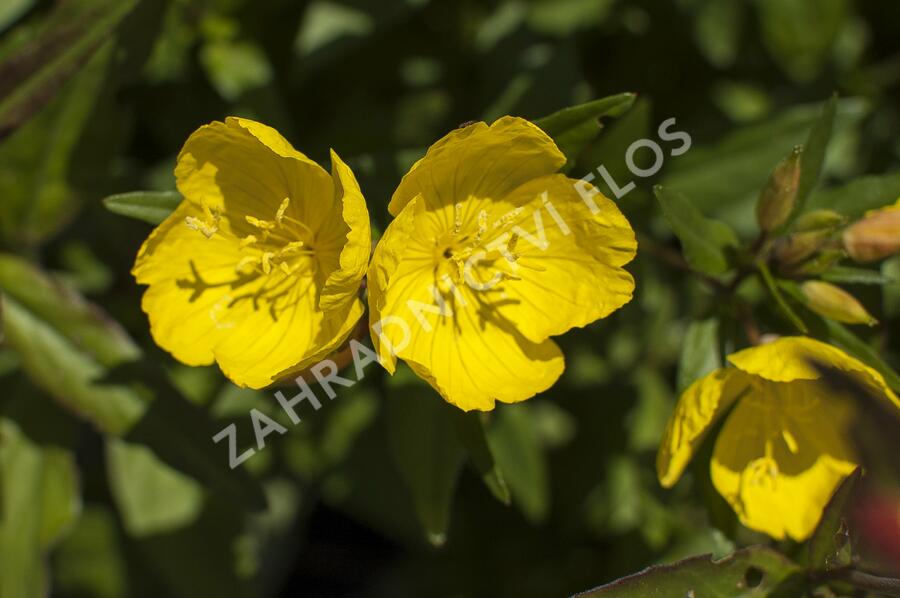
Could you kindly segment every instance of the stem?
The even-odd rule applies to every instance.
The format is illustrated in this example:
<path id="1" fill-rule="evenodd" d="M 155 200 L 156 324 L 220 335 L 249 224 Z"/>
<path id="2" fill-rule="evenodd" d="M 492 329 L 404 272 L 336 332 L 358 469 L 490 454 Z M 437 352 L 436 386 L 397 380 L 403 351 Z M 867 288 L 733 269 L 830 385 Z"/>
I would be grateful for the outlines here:
<path id="1" fill-rule="evenodd" d="M 805 334 L 808 332 L 806 325 L 786 302 L 778 289 L 767 264 L 763 260 L 756 263 L 765 284 L 770 293 L 776 301 L 782 312 L 799 331 Z"/>
<path id="2" fill-rule="evenodd" d="M 827 581 L 838 581 L 847 583 L 861 589 L 879 593 L 888 596 L 900 597 L 900 579 L 881 577 L 851 568 L 843 568 L 828 572 L 823 575 L 823 579 Z"/>

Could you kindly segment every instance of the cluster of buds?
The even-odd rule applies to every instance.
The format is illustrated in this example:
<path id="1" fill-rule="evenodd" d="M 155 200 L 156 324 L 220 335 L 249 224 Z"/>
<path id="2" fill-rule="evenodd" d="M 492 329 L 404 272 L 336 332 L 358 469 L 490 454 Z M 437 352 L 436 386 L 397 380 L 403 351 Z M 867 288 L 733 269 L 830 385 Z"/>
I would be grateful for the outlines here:
<path id="1" fill-rule="evenodd" d="M 810 280 L 827 272 L 848 256 L 857 263 L 869 263 L 900 253 L 900 200 L 893 206 L 869 212 L 861 219 L 849 225 L 845 217 L 831 210 L 815 210 L 804 213 L 792 221 L 792 217 L 799 208 L 798 190 L 801 178 L 803 148 L 798 147 L 775 167 L 759 197 L 756 208 L 757 219 L 764 238 L 763 253 L 782 276 L 805 281 L 799 285 L 800 296 L 810 310 L 824 317 L 843 323 L 873 325 L 877 322 L 856 298 L 836 285 L 819 280 Z"/>

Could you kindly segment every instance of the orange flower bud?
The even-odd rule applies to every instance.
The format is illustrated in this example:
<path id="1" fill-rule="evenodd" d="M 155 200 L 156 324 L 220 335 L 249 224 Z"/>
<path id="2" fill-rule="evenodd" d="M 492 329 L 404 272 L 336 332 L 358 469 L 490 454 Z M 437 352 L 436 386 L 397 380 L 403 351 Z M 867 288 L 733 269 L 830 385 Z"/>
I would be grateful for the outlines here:
<path id="1" fill-rule="evenodd" d="M 846 228 L 843 234 L 843 243 L 847 252 L 854 261 L 862 263 L 876 261 L 900 252 L 900 205 L 871 212 L 866 217 Z"/>

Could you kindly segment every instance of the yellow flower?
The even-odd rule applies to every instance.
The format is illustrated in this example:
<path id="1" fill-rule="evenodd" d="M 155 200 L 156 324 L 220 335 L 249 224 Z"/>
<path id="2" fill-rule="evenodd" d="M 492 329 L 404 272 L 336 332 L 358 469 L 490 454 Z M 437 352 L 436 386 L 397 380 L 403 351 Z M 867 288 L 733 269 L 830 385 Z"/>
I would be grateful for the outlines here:
<path id="1" fill-rule="evenodd" d="M 357 292 L 368 262 L 371 240 L 367 208 L 352 171 L 331 151 L 332 175 L 292 147 L 275 129 L 253 121 L 231 117 L 202 127 L 191 135 L 178 157 L 175 173 L 178 188 L 185 198 L 175 212 L 154 231 L 141 248 L 132 272 L 139 283 L 149 285 L 142 300 L 155 341 L 188 366 L 218 363 L 225 375 L 239 385 L 260 388 L 283 376 L 302 369 L 336 349 L 345 340 L 365 310 Z"/>
<path id="2" fill-rule="evenodd" d="M 567 161 L 551 139 L 536 126 L 520 118 L 504 117 L 489 126 L 480 122 L 453 131 L 437 142 L 406 174 L 390 201 L 389 210 L 395 217 L 376 248 L 368 275 L 370 318 L 373 340 L 385 367 L 393 374 L 398 356 L 451 403 L 465 410 L 490 410 L 496 402 L 520 402 L 550 387 L 565 369 L 561 350 L 550 338 L 607 316 L 630 300 L 635 282 L 622 266 L 634 258 L 636 245 L 632 229 L 615 205 L 594 189 L 576 188 L 581 183 L 556 172 Z"/>
<path id="3" fill-rule="evenodd" d="M 715 442 L 711 467 L 712 481 L 719 493 L 728 501 L 744 525 L 780 540 L 787 536 L 799 541 L 811 536 L 830 497 L 843 478 L 856 467 L 857 459 L 849 439 L 854 413 L 853 405 L 821 383 L 814 361 L 842 370 L 899 408 L 900 402 L 879 373 L 830 345 L 805 337 L 783 337 L 773 342 L 737 352 L 728 358 L 733 367 L 720 368 L 691 385 L 681 396 L 665 432 L 657 458 L 657 473 L 663 487 L 673 486 L 709 430 L 724 414 L 729 413 Z"/>

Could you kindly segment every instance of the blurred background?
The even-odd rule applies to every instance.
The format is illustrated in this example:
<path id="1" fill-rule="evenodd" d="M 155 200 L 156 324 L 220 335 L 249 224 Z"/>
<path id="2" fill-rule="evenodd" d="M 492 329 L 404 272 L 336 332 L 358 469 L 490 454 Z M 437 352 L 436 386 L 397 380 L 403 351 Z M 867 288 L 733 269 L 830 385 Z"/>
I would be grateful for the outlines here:
<path id="1" fill-rule="evenodd" d="M 659 258 L 677 247 L 651 197 L 652 183 L 660 182 L 689 194 L 703 211 L 727 221 L 746 238 L 755 234 L 754 201 L 773 166 L 806 136 L 824 99 L 839 93 L 837 120 L 824 171 L 825 193 L 847 194 L 844 183 L 868 174 L 899 193 L 900 135 L 900 3 L 881 0 L 455 0 L 66 0 L 0 0 L 0 287 L 4 292 L 5 343 L 0 349 L 0 597 L 58 597 L 561 596 L 592 587 L 655 563 L 767 540 L 742 529 L 710 485 L 704 460 L 671 492 L 660 489 L 653 468 L 658 441 L 679 389 L 718 364 L 719 352 L 683 350 L 713 335 L 726 350 L 742 346 L 738 323 L 703 286 Z M 634 301 L 613 316 L 562 338 L 568 370 L 552 391 L 516 407 L 500 407 L 481 423 L 505 486 L 485 485 L 456 413 L 405 369 L 392 378 L 371 367 L 368 378 L 277 438 L 236 473 L 227 470 L 227 449 L 209 438 L 227 423 L 237 423 L 243 447 L 251 442 L 248 412 L 253 406 L 283 420 L 270 393 L 237 389 L 214 368 L 182 367 L 153 344 L 129 269 L 151 225 L 112 214 L 100 202 L 106 196 L 131 190 L 172 191 L 175 156 L 193 129 L 229 115 L 247 116 L 274 126 L 300 150 L 327 167 L 331 147 L 352 166 L 363 188 L 377 232 L 387 226 L 387 202 L 400 177 L 431 143 L 461 123 L 512 114 L 534 119 L 573 104 L 625 91 L 639 94 L 633 109 L 610 121 L 570 172 L 577 178 L 604 164 L 621 185 L 634 178 L 638 188 L 618 202 L 647 248 L 629 268 L 639 282 Z M 653 180 L 635 179 L 624 167 L 625 148 L 671 116 L 694 140 L 690 152 L 667 161 Z M 899 364 L 900 288 L 865 286 L 857 294 L 885 326 L 862 335 L 876 343 L 888 363 Z M 879 499 L 897 505 L 897 480 L 881 479 Z M 783 322 L 761 312 L 763 332 L 783 332 Z"/>

